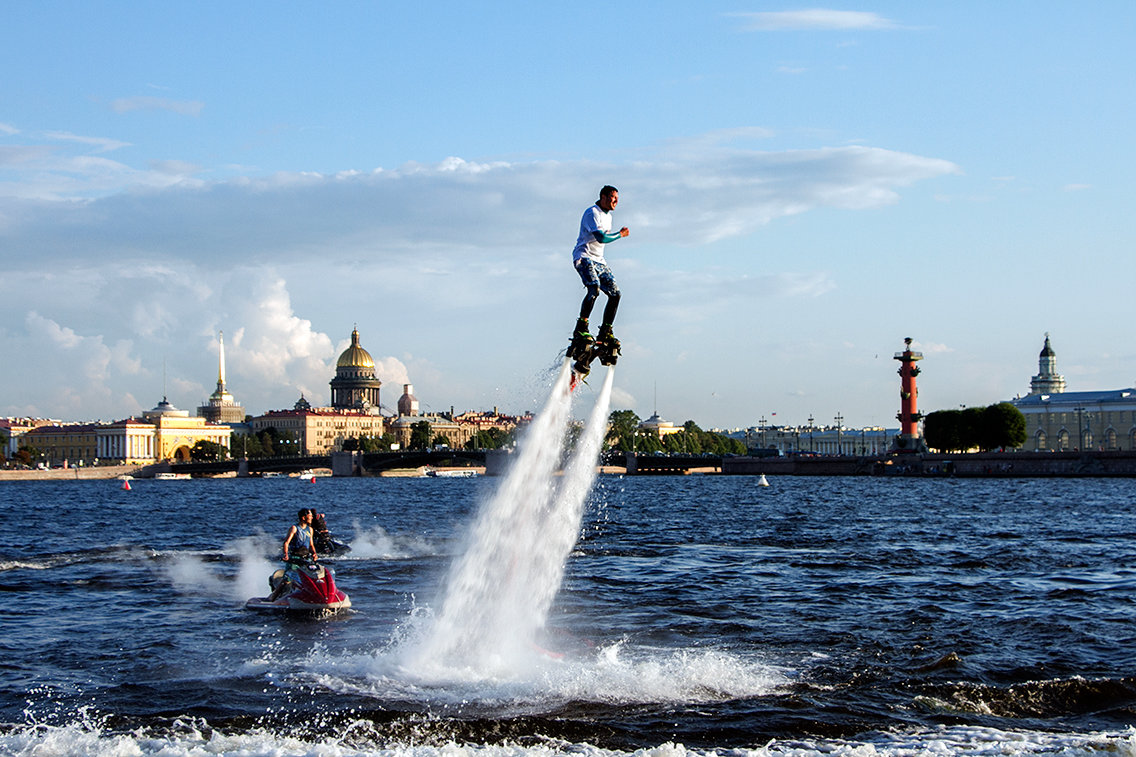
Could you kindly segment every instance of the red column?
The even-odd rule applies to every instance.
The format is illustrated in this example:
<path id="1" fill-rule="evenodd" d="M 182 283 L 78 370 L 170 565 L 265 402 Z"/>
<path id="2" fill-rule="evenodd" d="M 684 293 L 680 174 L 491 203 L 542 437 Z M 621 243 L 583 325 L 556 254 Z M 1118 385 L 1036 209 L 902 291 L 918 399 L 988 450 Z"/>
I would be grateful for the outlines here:
<path id="1" fill-rule="evenodd" d="M 914 364 L 923 358 L 922 354 L 911 349 L 912 338 L 908 337 L 905 341 L 906 349 L 901 353 L 897 353 L 893 358 L 901 362 L 898 372 L 901 377 L 901 408 L 897 416 L 901 426 L 897 448 L 902 451 L 916 451 L 921 447 L 918 423 L 922 416 L 917 410 L 917 393 L 916 377 L 921 370 Z"/>

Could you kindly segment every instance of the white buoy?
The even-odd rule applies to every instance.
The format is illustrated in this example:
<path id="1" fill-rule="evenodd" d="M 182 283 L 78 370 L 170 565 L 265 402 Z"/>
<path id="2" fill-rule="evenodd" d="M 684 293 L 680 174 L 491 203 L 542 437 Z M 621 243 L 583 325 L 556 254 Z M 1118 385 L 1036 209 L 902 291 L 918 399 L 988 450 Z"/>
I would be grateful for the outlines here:
<path id="1" fill-rule="evenodd" d="M 767 487 L 769 486 L 769 482 L 766 478 L 765 474 L 761 474 L 757 483 L 758 486 Z"/>

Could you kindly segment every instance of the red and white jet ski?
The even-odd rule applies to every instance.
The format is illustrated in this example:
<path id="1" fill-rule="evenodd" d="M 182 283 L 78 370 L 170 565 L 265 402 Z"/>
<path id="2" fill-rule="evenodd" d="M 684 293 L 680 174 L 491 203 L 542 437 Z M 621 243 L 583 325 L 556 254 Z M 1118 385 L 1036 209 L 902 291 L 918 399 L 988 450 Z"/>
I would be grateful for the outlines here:
<path id="1" fill-rule="evenodd" d="M 349 597 L 336 587 L 333 569 L 311 561 L 297 562 L 289 561 L 286 568 L 277 569 L 268 579 L 272 590 L 269 596 L 261 598 L 255 597 L 246 601 L 246 608 L 296 614 L 321 615 L 329 614 L 352 607 Z"/>

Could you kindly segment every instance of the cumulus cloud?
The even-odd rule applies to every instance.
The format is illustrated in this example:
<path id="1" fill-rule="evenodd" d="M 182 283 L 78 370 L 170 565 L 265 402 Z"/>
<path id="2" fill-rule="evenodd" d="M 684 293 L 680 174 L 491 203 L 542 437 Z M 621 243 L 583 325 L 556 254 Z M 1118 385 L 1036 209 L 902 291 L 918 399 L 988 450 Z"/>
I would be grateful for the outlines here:
<path id="1" fill-rule="evenodd" d="M 832 10 L 834 9 L 803 9 L 805 10 L 770 12 L 745 12 L 728 14 L 742 20 L 743 29 L 747 31 L 820 30 L 852 31 L 857 30 L 886 30 L 900 28 L 896 22 L 871 12 Z"/>
<path id="2" fill-rule="evenodd" d="M 0 154 L 0 229 L 0 261 L 10 273 L 0 315 L 0 353 L 20 355 L 21 370 L 5 376 L 9 414 L 40 408 L 45 416 L 71 412 L 73 417 L 120 417 L 155 404 L 167 388 L 175 405 L 192 409 L 214 389 L 218 331 L 224 329 L 229 388 L 252 414 L 291 406 L 301 392 L 315 404 L 329 402 L 329 382 L 355 322 L 386 386 L 385 405 L 394 401 L 404 383 L 413 383 L 420 399 L 437 407 L 529 409 L 533 388 L 503 379 L 547 366 L 562 344 L 538 355 L 553 333 L 567 332 L 580 298 L 579 281 L 565 260 L 584 207 L 607 180 L 623 189 L 618 220 L 633 232 L 618 248 L 620 285 L 652 296 L 628 299 L 625 311 L 647 323 L 625 341 L 625 354 L 664 352 L 675 331 L 710 333 L 714 323 L 750 311 L 755 302 L 825 297 L 838 288 L 837 278 L 822 265 L 772 259 L 744 238 L 766 224 L 820 208 L 865 209 L 894 204 L 905 186 L 958 172 L 948 161 L 870 147 L 785 151 L 759 150 L 768 131 L 739 128 L 666 144 L 627 163 L 588 161 L 475 162 L 454 157 L 435 163 L 332 174 L 286 173 L 213 182 L 187 178 L 196 167 L 173 161 L 138 170 L 96 154 L 69 154 L 26 146 L 27 155 Z M 707 268 L 689 253 L 715 243 L 726 245 Z M 657 261 L 664 248 L 686 263 Z M 75 141 L 74 148 L 97 152 L 98 145 Z"/>

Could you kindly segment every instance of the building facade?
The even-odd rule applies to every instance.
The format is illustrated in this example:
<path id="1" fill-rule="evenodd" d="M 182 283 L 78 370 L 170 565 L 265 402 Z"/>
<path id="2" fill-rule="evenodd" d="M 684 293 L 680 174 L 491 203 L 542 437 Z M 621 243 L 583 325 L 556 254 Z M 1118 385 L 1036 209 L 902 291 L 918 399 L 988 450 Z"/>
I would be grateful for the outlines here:
<path id="1" fill-rule="evenodd" d="M 1057 373 L 1056 356 L 1047 333 L 1039 359 L 1039 373 L 1030 379 L 1030 394 L 1010 401 L 1026 418 L 1026 440 L 1021 449 L 1033 451 L 1116 450 L 1136 451 L 1136 388 L 1099 391 L 1067 392 L 1064 377 Z"/>
<path id="2" fill-rule="evenodd" d="M 210 423 L 204 418 L 189 416 L 188 412 L 179 410 L 164 398 L 154 409 L 144 412 L 142 419 L 131 418 L 113 423 L 57 424 L 41 426 L 24 433 L 21 443 L 39 450 L 49 465 L 135 464 L 146 465 L 165 460 L 179 462 L 190 461 L 192 448 L 200 441 L 208 441 L 226 449 L 230 446 L 231 430 L 229 426 Z"/>
<path id="3" fill-rule="evenodd" d="M 299 448 L 296 452 L 302 455 L 323 455 L 342 450 L 344 442 L 349 438 L 382 437 L 386 431 L 386 423 L 383 417 L 375 413 L 347 410 L 338 410 L 330 407 L 314 408 L 301 397 L 292 410 L 272 411 L 252 419 L 250 425 L 253 433 L 258 434 L 270 428 L 291 436 L 297 440 Z"/>

